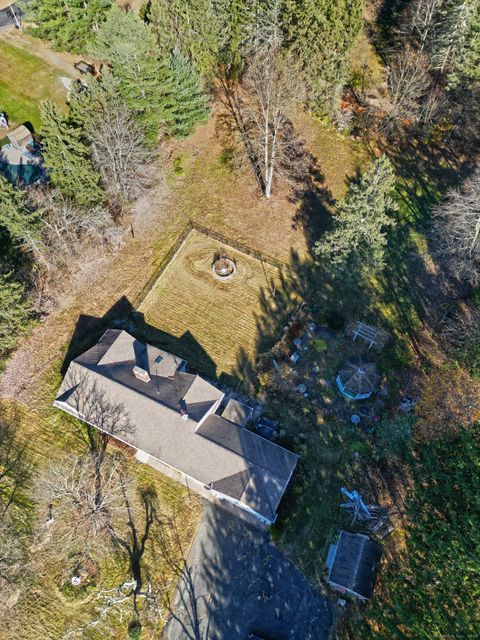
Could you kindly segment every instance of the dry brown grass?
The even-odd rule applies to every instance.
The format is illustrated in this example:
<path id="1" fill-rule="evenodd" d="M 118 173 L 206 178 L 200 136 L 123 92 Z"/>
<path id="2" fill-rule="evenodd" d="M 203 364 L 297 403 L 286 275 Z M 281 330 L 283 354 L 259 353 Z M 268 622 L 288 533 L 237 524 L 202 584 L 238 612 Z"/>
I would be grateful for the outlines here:
<path id="1" fill-rule="evenodd" d="M 75 629 L 95 618 L 95 608 L 91 593 L 78 600 L 67 597 L 61 588 L 65 567 L 65 559 L 59 554 L 52 555 L 44 545 L 37 541 L 31 549 L 31 564 L 28 582 L 22 588 L 17 602 L 13 608 L 0 610 L 0 639 L 45 640 L 59 640 L 67 630 Z M 36 475 L 53 462 L 65 456 L 67 451 L 80 450 L 80 438 L 76 438 L 71 419 L 53 409 L 51 419 L 46 420 L 30 409 L 13 401 L 0 400 L 0 419 L 14 422 L 20 438 L 27 442 L 27 455 Z M 187 489 L 150 468 L 126 457 L 124 462 L 131 475 L 141 487 L 150 487 L 157 495 L 160 514 L 175 515 L 182 549 L 175 545 L 171 547 L 175 561 L 181 563 L 183 553 L 187 552 L 196 530 L 200 516 L 200 504 L 196 496 L 188 494 Z M 171 594 L 178 577 L 162 556 L 157 542 L 147 548 L 144 567 L 154 583 L 164 585 Z M 130 575 L 124 557 L 112 551 L 99 561 L 99 580 L 104 587 L 110 588 L 116 586 Z M 126 637 L 126 626 L 128 622 L 113 619 L 107 636 L 105 628 L 89 631 L 84 637 L 94 640 Z M 44 525 L 44 514 L 32 514 L 31 519 L 32 530 L 38 532 Z M 144 638 L 157 638 L 161 626 L 145 628 Z"/>
<path id="2" fill-rule="evenodd" d="M 243 362 L 254 355 L 259 342 L 262 338 L 259 332 L 264 313 L 276 314 L 275 296 L 282 287 L 280 271 L 276 267 L 236 250 L 193 229 L 157 281 L 138 310 L 145 314 L 146 323 L 168 334 L 163 337 L 163 344 L 177 353 L 187 358 L 194 367 L 211 375 L 232 374 L 238 369 L 239 359 Z M 214 255 L 223 250 L 236 262 L 237 272 L 233 279 L 226 282 L 217 281 L 210 272 Z"/>
<path id="3" fill-rule="evenodd" d="M 172 163 L 168 166 L 170 194 L 162 186 L 138 205 L 139 216 L 135 224 L 135 238 L 127 237 L 124 248 L 95 265 L 84 265 L 75 280 L 67 283 L 59 308 L 37 326 L 32 335 L 12 358 L 3 377 L 0 395 L 13 397 L 28 406 L 23 421 L 40 460 L 54 454 L 63 455 L 71 444 L 71 426 L 64 417 L 50 408 L 61 379 L 60 369 L 78 322 L 84 316 L 101 317 L 124 296 L 134 303 L 190 218 L 223 234 L 288 263 L 292 248 L 304 257 L 309 249 L 303 229 L 293 227 L 292 223 L 300 204 L 289 199 L 289 192 L 276 193 L 270 203 L 262 199 L 250 173 L 238 174 L 222 161 L 222 148 L 215 136 L 215 123 L 214 119 L 189 139 L 177 144 L 171 160 L 180 157 L 181 171 L 173 172 Z M 219 243 L 193 235 L 176 260 L 164 273 L 142 307 L 148 321 L 172 336 L 171 340 L 181 346 L 178 337 L 188 330 L 201 347 L 189 361 L 203 371 L 210 357 L 218 373 L 234 371 L 242 351 L 252 356 L 261 337 L 271 338 L 281 318 L 262 324 L 269 316 L 276 316 L 275 306 L 268 298 L 269 281 L 279 281 L 279 271 L 252 258 L 229 250 L 245 269 L 244 277 L 227 285 L 214 282 L 209 272 L 209 262 Z M 38 566 L 37 577 L 26 591 L 0 636 L 30 640 L 41 637 L 50 640 L 61 638 L 64 625 L 88 613 L 88 607 L 76 607 L 62 600 L 55 585 L 55 568 L 45 563 Z M 356 167 L 350 141 L 329 132 L 306 115 L 304 135 L 312 138 L 312 150 L 324 170 L 326 187 L 339 194 L 347 176 L 353 175 Z M 194 534 L 198 513 L 190 507 L 183 488 L 158 474 L 132 461 L 136 474 L 150 474 L 163 501 L 177 502 L 184 517 L 182 528 L 186 541 Z M 200 263 L 188 261 L 187 250 L 193 249 L 192 241 L 201 252 Z M 118 567 L 112 561 L 112 576 Z"/>

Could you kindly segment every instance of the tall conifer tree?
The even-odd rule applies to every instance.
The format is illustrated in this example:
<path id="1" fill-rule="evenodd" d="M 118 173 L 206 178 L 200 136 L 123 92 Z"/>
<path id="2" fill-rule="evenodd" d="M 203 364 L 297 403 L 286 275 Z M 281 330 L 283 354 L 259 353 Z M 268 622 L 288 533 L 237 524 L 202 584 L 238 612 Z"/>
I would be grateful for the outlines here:
<path id="1" fill-rule="evenodd" d="M 43 125 L 41 132 L 45 162 L 52 184 L 67 198 L 82 206 L 91 206 L 99 203 L 104 199 L 104 195 L 99 186 L 99 177 L 92 167 L 89 148 L 83 139 L 83 133 L 82 129 L 70 123 L 57 106 L 52 101 L 45 101 L 41 109 Z"/>
<path id="2" fill-rule="evenodd" d="M 309 79 L 317 107 L 320 111 L 329 112 L 336 106 L 333 102 L 338 94 L 338 88 L 343 85 L 345 77 L 347 54 L 353 46 L 362 26 L 364 0 L 284 0 L 282 12 L 282 20 L 286 38 L 286 45 L 295 55 L 301 63 Z"/>
<path id="3" fill-rule="evenodd" d="M 320 263 L 330 270 L 334 276 L 345 279 L 356 278 L 359 274 L 372 271 L 382 266 L 385 246 L 387 241 L 386 228 L 394 223 L 393 219 L 387 214 L 397 208 L 396 203 L 391 194 L 394 187 L 395 179 L 393 168 L 387 157 L 383 156 L 374 162 L 372 166 L 361 178 L 359 182 L 351 185 L 334 220 L 334 229 L 325 235 L 314 247 L 314 251 Z"/>
<path id="4" fill-rule="evenodd" d="M 32 0 L 26 7 L 26 17 L 35 25 L 30 30 L 34 36 L 50 41 L 56 49 L 77 53 L 84 52 L 88 43 L 105 18 L 106 13 L 112 4 L 112 0 L 56 0 Z"/>
<path id="5" fill-rule="evenodd" d="M 207 75 L 213 72 L 218 56 L 222 36 L 214 6 L 215 2 L 211 0 L 151 0 L 147 13 L 147 18 L 151 25 L 156 38 L 161 56 L 167 58 L 175 51 L 180 51 L 184 57 L 191 61 L 202 74 Z"/>
<path id="6" fill-rule="evenodd" d="M 209 108 L 207 99 L 204 93 L 202 80 L 199 74 L 185 58 L 181 54 L 177 53 L 172 56 L 171 65 L 174 95 L 173 120 L 169 128 L 169 133 L 174 136 L 179 137 L 184 137 L 190 134 L 197 124 L 206 120 L 209 114 Z"/>
<path id="7" fill-rule="evenodd" d="M 105 22 L 98 32 L 91 48 L 92 53 L 101 58 L 106 58 L 111 62 L 113 75 L 117 81 L 119 91 L 129 107 L 135 112 L 150 141 L 155 142 L 162 126 L 169 126 L 173 118 L 173 85 L 171 71 L 166 63 L 159 59 L 157 45 L 152 29 L 137 16 L 130 12 L 125 12 L 115 5 L 110 11 Z"/>

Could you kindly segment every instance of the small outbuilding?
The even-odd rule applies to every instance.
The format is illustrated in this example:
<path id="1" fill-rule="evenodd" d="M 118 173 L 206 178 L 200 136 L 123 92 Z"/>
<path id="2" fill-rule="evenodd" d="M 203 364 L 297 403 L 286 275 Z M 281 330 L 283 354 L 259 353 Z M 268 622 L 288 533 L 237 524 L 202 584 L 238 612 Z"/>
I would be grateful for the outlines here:
<path id="1" fill-rule="evenodd" d="M 331 588 L 340 593 L 362 600 L 368 600 L 372 597 L 382 555 L 382 547 L 364 534 L 341 531 L 338 542 L 330 546 L 326 562 L 328 573 L 327 582 Z"/>
<path id="2" fill-rule="evenodd" d="M 366 363 L 360 358 L 352 358 L 343 364 L 336 378 L 336 383 L 339 390 L 345 397 L 355 400 L 368 399 L 377 388 L 380 382 L 380 376 L 374 363 Z"/>
<path id="3" fill-rule="evenodd" d="M 29 129 L 24 125 L 20 125 L 6 134 L 10 144 L 21 151 L 27 151 L 34 143 L 33 135 Z"/>

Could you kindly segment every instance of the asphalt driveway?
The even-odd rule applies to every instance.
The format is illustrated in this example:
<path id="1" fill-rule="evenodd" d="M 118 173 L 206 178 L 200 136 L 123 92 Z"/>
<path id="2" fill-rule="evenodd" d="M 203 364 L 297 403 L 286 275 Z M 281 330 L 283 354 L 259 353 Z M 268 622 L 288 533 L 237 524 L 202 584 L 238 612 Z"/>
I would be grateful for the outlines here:
<path id="1" fill-rule="evenodd" d="M 203 519 L 189 554 L 172 609 L 172 615 L 166 627 L 164 636 L 169 640 L 245 640 L 252 631 L 269 640 L 328 640 L 333 617 L 331 604 L 314 590 L 306 579 L 295 567 L 272 543 L 265 528 L 237 516 L 234 512 L 206 502 Z"/>

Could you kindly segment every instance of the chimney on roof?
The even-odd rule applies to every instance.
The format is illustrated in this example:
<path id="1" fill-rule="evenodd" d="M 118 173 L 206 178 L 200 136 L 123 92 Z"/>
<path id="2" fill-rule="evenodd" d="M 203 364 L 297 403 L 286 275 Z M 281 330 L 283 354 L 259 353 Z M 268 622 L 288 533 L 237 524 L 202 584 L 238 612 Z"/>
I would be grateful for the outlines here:
<path id="1" fill-rule="evenodd" d="M 186 401 L 183 399 L 181 399 L 179 403 L 180 409 L 180 413 L 183 420 L 187 420 L 188 418 L 188 411 Z"/>
<path id="2" fill-rule="evenodd" d="M 150 376 L 148 372 L 144 369 L 138 366 L 134 366 L 132 371 L 133 371 L 134 376 L 138 379 L 144 382 L 149 382 L 150 380 Z"/>

